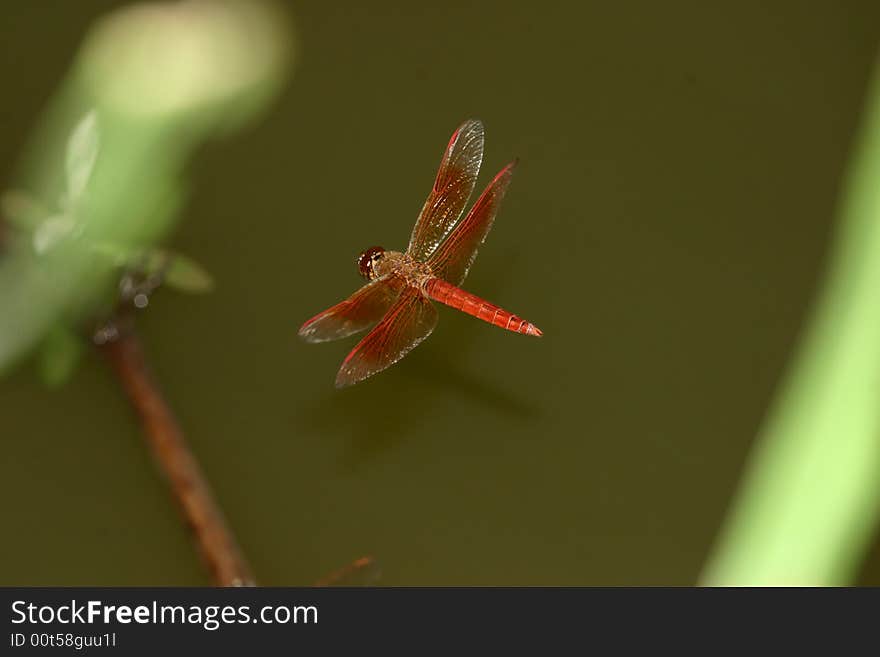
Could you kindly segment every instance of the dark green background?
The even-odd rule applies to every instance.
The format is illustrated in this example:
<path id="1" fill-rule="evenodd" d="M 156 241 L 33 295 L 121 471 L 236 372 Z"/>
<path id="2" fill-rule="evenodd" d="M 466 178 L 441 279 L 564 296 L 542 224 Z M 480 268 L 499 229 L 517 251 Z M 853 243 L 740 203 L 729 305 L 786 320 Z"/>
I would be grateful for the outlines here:
<path id="1" fill-rule="evenodd" d="M 192 168 L 193 193 L 173 245 L 207 265 L 219 284 L 209 297 L 158 295 L 140 323 L 153 364 L 262 584 L 307 584 L 365 553 L 379 558 L 385 584 L 683 584 L 695 582 L 738 480 L 747 452 L 809 310 L 832 233 L 835 201 L 880 30 L 880 5 L 874 2 L 669 2 L 665 3 L 295 2 L 300 53 L 292 83 L 265 123 L 204 150 Z M 91 358 L 67 388 L 47 393 L 30 367 L 0 383 L 0 518 L 0 584 L 199 584 L 207 581 L 125 400 L 101 359 Z M 397 366 L 373 380 L 340 393 L 332 388 L 335 371 L 353 342 L 309 346 L 295 337 L 301 322 L 359 286 L 353 258 L 366 245 L 403 248 L 452 129 L 472 115 L 486 123 L 487 149 L 480 185 L 514 155 L 522 161 L 496 225 L 465 286 L 538 324 L 546 334 L 541 341 L 508 334 L 445 308 L 434 336 Z M 28 133 L 63 75 L 88 24 L 114 2 L 18 1 L 0 7 L 0 181 L 9 181 Z M 877 548 L 860 581 L 880 585 Z"/>

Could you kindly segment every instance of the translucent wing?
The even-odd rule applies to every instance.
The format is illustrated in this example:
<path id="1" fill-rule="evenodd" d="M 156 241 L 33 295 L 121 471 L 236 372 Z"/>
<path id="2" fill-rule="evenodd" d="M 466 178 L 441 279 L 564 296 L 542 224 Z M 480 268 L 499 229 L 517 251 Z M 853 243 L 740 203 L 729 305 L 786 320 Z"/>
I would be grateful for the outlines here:
<path id="1" fill-rule="evenodd" d="M 412 233 L 407 253 L 419 261 L 425 261 L 457 223 L 473 191 L 482 160 L 484 141 L 483 124 L 477 120 L 468 120 L 460 126 L 452 136 L 445 152 L 432 190 L 425 203 Z"/>
<path id="2" fill-rule="evenodd" d="M 510 181 L 517 161 L 513 161 L 498 173 L 481 195 L 466 217 L 431 256 L 427 262 L 436 276 L 456 285 L 461 284 L 476 256 L 479 247 L 485 239 L 492 226 L 493 222 Z"/>
<path id="3" fill-rule="evenodd" d="M 405 284 L 402 280 L 392 275 L 378 279 L 365 285 L 348 298 L 305 322 L 299 330 L 300 337 L 310 342 L 320 342 L 340 339 L 369 328 L 381 319 L 399 296 Z"/>
<path id="4" fill-rule="evenodd" d="M 408 287 L 399 297 L 381 321 L 349 354 L 343 363 L 337 375 L 336 386 L 340 388 L 354 384 L 387 368 L 402 358 L 423 340 L 429 336 L 436 324 L 438 315 L 436 308 L 417 288 Z"/>

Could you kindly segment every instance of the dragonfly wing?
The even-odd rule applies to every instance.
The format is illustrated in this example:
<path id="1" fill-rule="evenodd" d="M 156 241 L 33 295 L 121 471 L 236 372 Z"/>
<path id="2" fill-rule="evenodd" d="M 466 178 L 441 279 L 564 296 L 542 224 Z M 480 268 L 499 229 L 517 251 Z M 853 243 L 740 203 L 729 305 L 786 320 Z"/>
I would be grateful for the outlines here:
<path id="1" fill-rule="evenodd" d="M 473 191 L 483 156 L 484 134 L 482 123 L 477 120 L 468 120 L 457 129 L 451 138 L 441 162 L 434 186 L 425 203 L 413 230 L 407 253 L 418 261 L 425 261 L 457 223 Z"/>
<path id="2" fill-rule="evenodd" d="M 500 171 L 483 192 L 466 217 L 451 233 L 427 261 L 434 275 L 456 285 L 461 284 L 476 256 L 479 247 L 485 239 L 491 228 L 501 202 L 504 197 L 517 161 L 513 161 Z"/>
<path id="3" fill-rule="evenodd" d="M 433 304 L 417 288 L 406 288 L 383 318 L 368 335 L 363 338 L 349 354 L 343 363 L 337 375 L 336 386 L 340 388 L 354 384 L 387 368 L 401 359 L 432 332 L 437 322 L 438 314 Z"/>
<path id="4" fill-rule="evenodd" d="M 299 330 L 300 337 L 310 342 L 321 342 L 339 339 L 367 329 L 379 322 L 400 294 L 404 286 L 404 282 L 395 276 L 386 276 L 365 285 L 346 299 L 305 322 Z"/>

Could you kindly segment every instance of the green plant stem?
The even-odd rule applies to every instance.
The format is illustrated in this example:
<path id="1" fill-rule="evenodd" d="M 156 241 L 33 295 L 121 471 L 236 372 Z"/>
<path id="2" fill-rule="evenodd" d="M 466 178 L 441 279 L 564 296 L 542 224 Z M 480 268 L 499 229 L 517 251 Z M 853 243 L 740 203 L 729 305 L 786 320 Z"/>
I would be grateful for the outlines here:
<path id="1" fill-rule="evenodd" d="M 253 586 L 255 582 L 250 569 L 216 501 L 203 472 L 190 448 L 178 423 L 147 367 L 142 346 L 132 326 L 126 326 L 116 337 L 99 346 L 106 356 L 143 425 L 145 436 L 159 467 L 163 471 L 184 516 L 193 533 L 195 541 L 215 583 L 220 586 Z"/>
<path id="2" fill-rule="evenodd" d="M 839 214 L 838 230 L 826 279 L 793 362 L 759 436 L 732 509 L 702 579 L 709 585 L 836 585 L 852 582 L 872 537 L 880 507 L 880 85 L 875 78 L 867 97 L 868 104 L 847 176 Z"/>

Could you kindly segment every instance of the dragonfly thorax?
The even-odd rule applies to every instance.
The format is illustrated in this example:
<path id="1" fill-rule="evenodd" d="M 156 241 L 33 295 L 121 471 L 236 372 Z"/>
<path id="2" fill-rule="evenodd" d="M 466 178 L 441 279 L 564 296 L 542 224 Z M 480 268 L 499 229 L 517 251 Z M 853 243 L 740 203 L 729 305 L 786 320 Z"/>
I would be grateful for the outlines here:
<path id="1" fill-rule="evenodd" d="M 387 275 L 393 274 L 413 285 L 418 287 L 428 278 L 432 276 L 430 269 L 425 263 L 418 262 L 406 253 L 394 251 L 387 251 L 381 247 L 369 247 L 358 256 L 358 268 L 361 275 L 368 280 L 372 281 Z"/>

